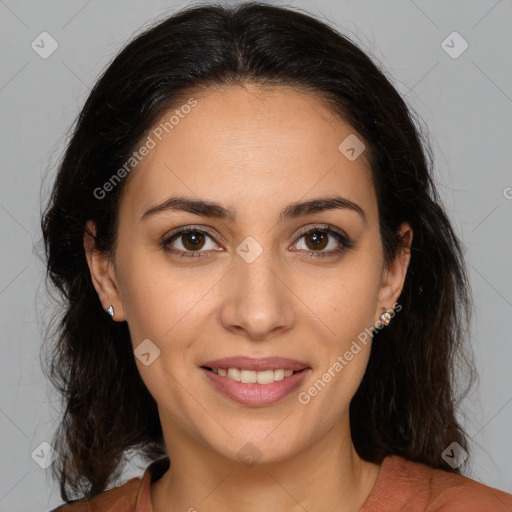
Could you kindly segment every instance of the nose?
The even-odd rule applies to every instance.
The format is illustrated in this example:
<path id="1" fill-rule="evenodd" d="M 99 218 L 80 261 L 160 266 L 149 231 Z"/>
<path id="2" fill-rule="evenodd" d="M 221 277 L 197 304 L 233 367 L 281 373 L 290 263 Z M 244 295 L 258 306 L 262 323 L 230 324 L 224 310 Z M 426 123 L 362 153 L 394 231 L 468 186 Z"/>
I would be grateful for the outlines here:
<path id="1" fill-rule="evenodd" d="M 233 269 L 229 273 L 223 283 L 223 300 L 220 313 L 221 322 L 224 328 L 238 335 L 244 335 L 248 338 L 255 340 L 264 340 L 278 332 L 286 331 L 292 327 L 294 321 L 293 298 L 292 287 L 285 269 L 272 261 L 271 251 L 263 251 L 257 259 L 249 263 L 241 257 L 236 256 Z"/>

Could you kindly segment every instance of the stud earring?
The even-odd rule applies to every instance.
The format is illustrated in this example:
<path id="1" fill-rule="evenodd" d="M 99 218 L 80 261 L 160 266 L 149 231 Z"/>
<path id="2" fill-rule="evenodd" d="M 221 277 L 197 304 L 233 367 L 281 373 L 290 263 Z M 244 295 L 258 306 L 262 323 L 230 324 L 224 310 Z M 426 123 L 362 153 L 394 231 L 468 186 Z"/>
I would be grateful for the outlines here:
<path id="1" fill-rule="evenodd" d="M 112 305 L 111 304 L 107 310 L 107 313 L 110 315 L 113 320 L 114 316 L 114 309 Z"/>
<path id="2" fill-rule="evenodd" d="M 391 316 L 389 312 L 386 312 L 382 314 L 380 318 L 382 322 L 385 326 L 389 325 L 391 318 Z"/>

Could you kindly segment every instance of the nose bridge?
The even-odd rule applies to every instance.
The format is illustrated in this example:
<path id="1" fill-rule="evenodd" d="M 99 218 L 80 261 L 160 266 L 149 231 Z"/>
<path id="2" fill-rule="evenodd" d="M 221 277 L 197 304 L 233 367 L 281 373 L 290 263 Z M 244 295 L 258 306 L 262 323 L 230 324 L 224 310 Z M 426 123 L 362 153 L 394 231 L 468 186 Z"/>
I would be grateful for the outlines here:
<path id="1" fill-rule="evenodd" d="M 234 268 L 230 275 L 222 311 L 222 321 L 226 329 L 243 329 L 253 338 L 263 338 L 276 328 L 289 326 L 292 318 L 291 311 L 290 293 L 282 281 L 284 277 L 283 264 L 275 257 L 270 247 L 265 249 L 255 239 L 248 237 L 237 248 L 237 253 L 234 263 Z"/>

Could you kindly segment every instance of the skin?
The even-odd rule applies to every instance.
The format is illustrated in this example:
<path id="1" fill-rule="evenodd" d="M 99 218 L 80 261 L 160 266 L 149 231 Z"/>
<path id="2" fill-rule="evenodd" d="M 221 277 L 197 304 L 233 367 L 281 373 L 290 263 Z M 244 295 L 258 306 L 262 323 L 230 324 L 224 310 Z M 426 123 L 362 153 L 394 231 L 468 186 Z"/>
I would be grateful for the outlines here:
<path id="1" fill-rule="evenodd" d="M 141 377 L 157 402 L 171 468 L 150 487 L 154 512 L 186 511 L 193 507 L 211 512 L 230 510 L 258 511 L 358 511 L 375 485 L 381 466 L 363 461 L 354 450 L 349 427 L 349 406 L 366 370 L 371 343 L 367 344 L 306 406 L 296 396 L 318 380 L 365 328 L 376 325 L 383 311 L 392 309 L 401 292 L 409 262 L 412 230 L 406 223 L 401 228 L 405 249 L 386 267 L 379 233 L 377 201 L 365 154 L 350 162 L 337 147 L 354 129 L 337 118 L 314 96 L 289 87 L 262 88 L 249 84 L 193 94 L 199 103 L 142 161 L 130 176 L 122 197 L 116 254 L 103 254 L 95 250 L 93 239 L 85 233 L 84 246 L 93 282 L 104 309 L 114 305 L 116 321 L 127 321 L 134 349 L 147 338 L 162 351 L 148 367 L 136 358 Z M 232 401 L 214 388 L 199 368 L 205 361 L 234 355 L 283 356 L 307 362 L 312 369 L 300 389 L 274 404 L 264 407 L 248 407 Z M 143 212 L 174 194 L 214 201 L 236 210 L 236 223 L 183 212 L 168 211 L 140 221 Z M 358 204 L 365 211 L 366 219 L 350 209 L 321 211 L 277 224 L 278 213 L 288 204 L 337 194 Z M 158 243 L 174 229 L 192 225 L 210 232 L 199 249 L 205 257 L 187 258 L 166 253 Z M 335 249 L 340 244 L 333 235 L 317 250 L 310 236 L 299 236 L 301 230 L 329 224 L 345 232 L 354 244 L 338 255 L 305 259 L 307 254 Z M 264 250 L 256 260 L 248 264 L 235 250 L 247 236 L 253 237 Z M 236 454 L 249 441 L 255 445 L 262 456 L 252 467 L 242 463 Z M 192 251 L 184 236 L 172 241 L 173 248 Z"/>

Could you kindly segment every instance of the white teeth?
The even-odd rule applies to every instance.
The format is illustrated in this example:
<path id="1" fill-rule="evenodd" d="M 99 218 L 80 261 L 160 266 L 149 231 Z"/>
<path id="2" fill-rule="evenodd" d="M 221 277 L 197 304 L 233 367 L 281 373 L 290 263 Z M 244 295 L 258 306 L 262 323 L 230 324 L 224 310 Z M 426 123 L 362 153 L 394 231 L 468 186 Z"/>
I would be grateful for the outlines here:
<path id="1" fill-rule="evenodd" d="M 250 372 L 248 373 L 253 373 L 255 374 L 257 383 L 262 384 L 268 384 L 274 382 L 275 382 L 275 374 L 274 370 L 267 370 L 265 371 L 254 372 Z"/>
<path id="2" fill-rule="evenodd" d="M 238 382 L 247 383 L 269 384 L 273 382 L 282 380 L 286 377 L 292 376 L 294 370 L 286 370 L 282 369 L 259 371 L 242 370 L 235 368 L 224 369 L 220 368 L 211 370 L 221 376 L 226 376 Z"/>
<path id="3" fill-rule="evenodd" d="M 281 369 L 276 369 L 278 370 L 274 370 L 274 380 L 277 381 L 283 380 L 285 376 L 285 370 Z"/>
<path id="4" fill-rule="evenodd" d="M 247 383 L 255 383 L 257 382 L 257 372 L 253 371 L 245 370 L 241 370 L 240 373 L 240 382 Z M 258 373 L 262 373 L 263 372 L 258 372 Z M 229 376 L 229 371 L 228 374 Z"/>
<path id="5" fill-rule="evenodd" d="M 240 370 L 239 370 L 235 368 L 229 368 L 227 374 L 227 376 L 236 381 L 240 382 Z"/>

